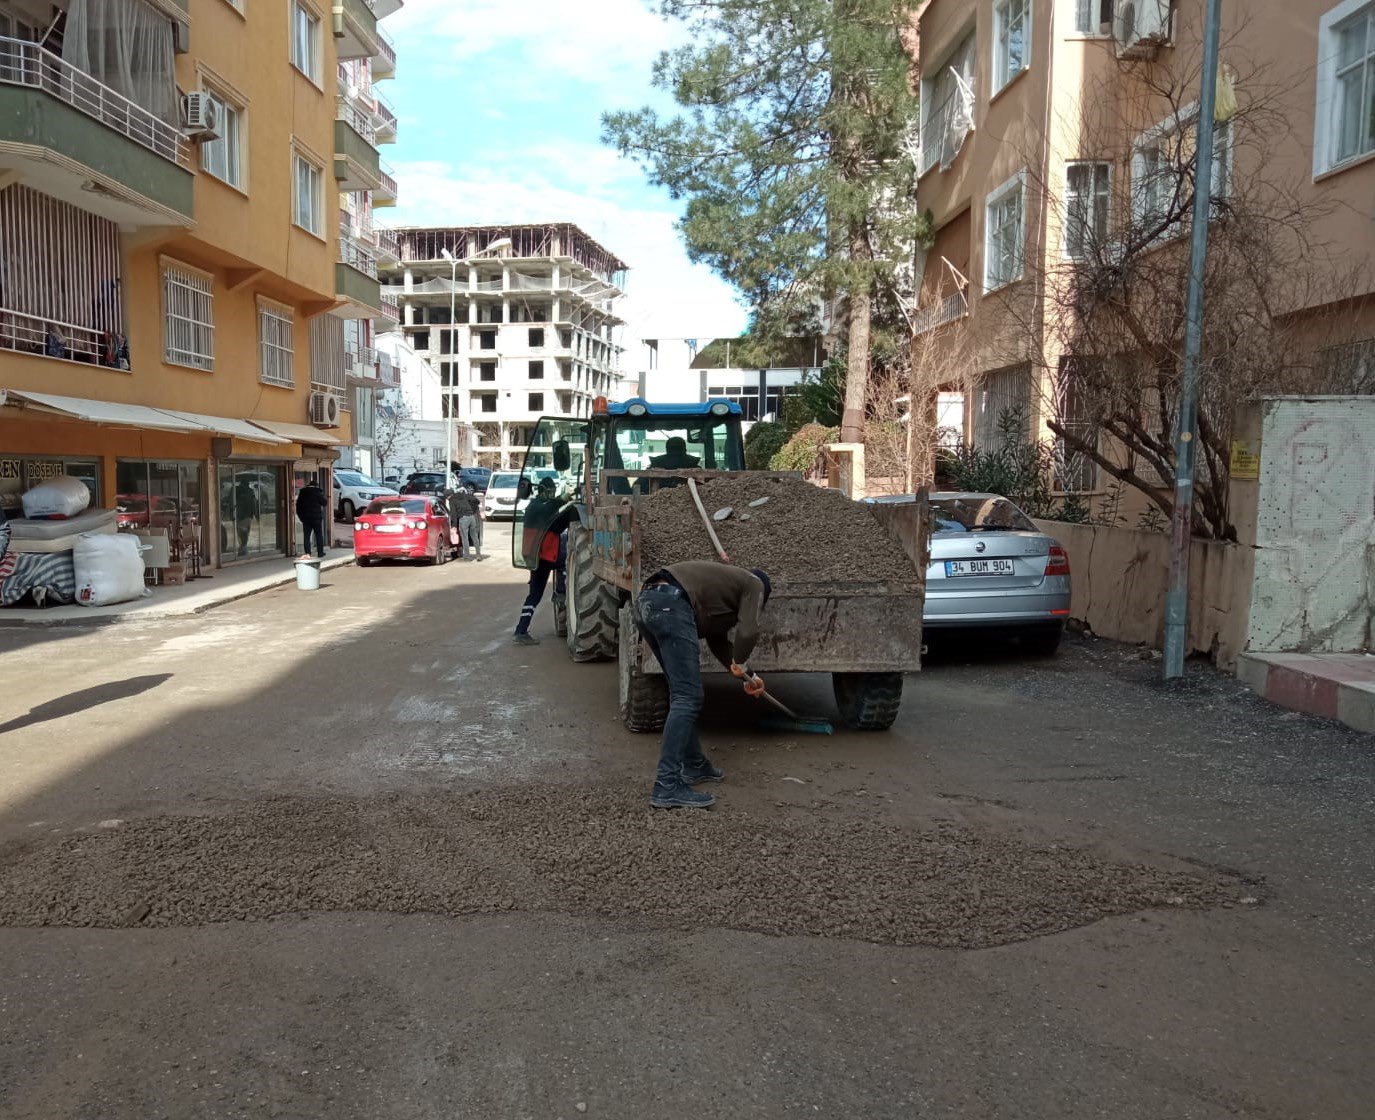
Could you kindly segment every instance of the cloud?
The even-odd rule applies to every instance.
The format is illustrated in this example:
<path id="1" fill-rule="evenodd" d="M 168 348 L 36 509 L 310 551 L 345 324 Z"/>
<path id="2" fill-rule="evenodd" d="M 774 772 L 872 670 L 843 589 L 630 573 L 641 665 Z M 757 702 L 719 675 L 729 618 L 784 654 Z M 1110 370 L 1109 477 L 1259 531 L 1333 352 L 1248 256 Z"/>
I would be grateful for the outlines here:
<path id="1" fill-rule="evenodd" d="M 501 57 L 505 63 L 504 84 L 523 80 L 535 96 L 552 91 L 551 86 L 568 79 L 611 88 L 647 87 L 652 63 L 659 52 L 682 40 L 681 26 L 661 19 L 641 0 L 596 0 L 595 5 L 564 0 L 477 0 L 410 0 L 386 25 L 428 52 L 441 53 L 457 66 L 488 56 Z"/>

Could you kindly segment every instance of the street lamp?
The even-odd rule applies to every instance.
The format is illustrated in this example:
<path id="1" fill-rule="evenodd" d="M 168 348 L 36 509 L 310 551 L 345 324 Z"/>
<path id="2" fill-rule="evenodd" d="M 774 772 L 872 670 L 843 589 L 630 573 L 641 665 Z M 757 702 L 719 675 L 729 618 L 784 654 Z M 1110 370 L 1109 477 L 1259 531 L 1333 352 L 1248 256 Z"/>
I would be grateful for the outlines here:
<path id="1" fill-rule="evenodd" d="M 442 386 L 444 390 L 446 439 L 445 446 L 445 485 L 447 490 L 453 459 L 452 450 L 453 438 L 454 412 L 457 406 L 457 395 L 448 391 L 455 387 L 457 364 L 456 357 L 457 349 L 456 318 L 456 275 L 458 260 L 448 248 L 442 248 L 441 253 L 442 257 L 451 264 L 450 319 L 449 323 L 450 337 L 450 376 L 447 384 L 441 377 Z"/>

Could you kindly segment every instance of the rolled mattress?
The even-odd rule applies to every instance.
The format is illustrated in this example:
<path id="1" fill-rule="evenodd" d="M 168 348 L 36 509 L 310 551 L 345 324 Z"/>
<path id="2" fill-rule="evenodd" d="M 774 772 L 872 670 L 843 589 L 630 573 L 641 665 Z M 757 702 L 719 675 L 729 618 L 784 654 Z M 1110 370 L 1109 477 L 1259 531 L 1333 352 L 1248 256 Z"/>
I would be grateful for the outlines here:
<path id="1" fill-rule="evenodd" d="M 10 552 L 18 554 L 51 554 L 69 552 L 74 548 L 77 536 L 87 533 L 113 534 L 116 530 L 116 511 L 111 509 L 90 509 L 72 518 L 56 520 L 36 519 L 15 519 L 8 522 L 11 531 Z"/>

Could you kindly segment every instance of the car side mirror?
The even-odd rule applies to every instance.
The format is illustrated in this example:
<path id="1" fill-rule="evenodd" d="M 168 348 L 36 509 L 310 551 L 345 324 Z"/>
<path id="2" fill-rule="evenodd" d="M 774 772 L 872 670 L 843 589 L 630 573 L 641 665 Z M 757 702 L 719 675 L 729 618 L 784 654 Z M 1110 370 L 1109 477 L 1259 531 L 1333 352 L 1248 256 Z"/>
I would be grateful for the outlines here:
<path id="1" fill-rule="evenodd" d="M 552 446 L 552 456 L 554 469 L 562 473 L 571 470 L 571 453 L 568 441 L 560 439 L 554 442 Z"/>
<path id="2" fill-rule="evenodd" d="M 532 484 L 528 478 L 523 477 L 518 481 L 517 492 L 518 498 L 521 500 L 529 499 L 532 493 Z"/>

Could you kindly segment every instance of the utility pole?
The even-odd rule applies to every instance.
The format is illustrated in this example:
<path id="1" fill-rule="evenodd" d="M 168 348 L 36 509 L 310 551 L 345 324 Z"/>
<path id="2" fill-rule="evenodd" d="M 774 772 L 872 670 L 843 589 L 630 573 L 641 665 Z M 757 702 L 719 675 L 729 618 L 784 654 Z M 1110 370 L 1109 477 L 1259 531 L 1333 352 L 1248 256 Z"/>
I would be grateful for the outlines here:
<path id="1" fill-rule="evenodd" d="M 449 376 L 447 380 L 441 376 L 441 386 L 443 391 L 444 415 L 446 432 L 445 451 L 445 488 L 448 489 L 453 457 L 453 431 L 459 394 L 450 392 L 456 385 L 458 367 L 457 352 L 458 333 L 456 329 L 456 272 L 459 261 L 449 249 L 443 248 L 440 255 L 451 264 L 451 288 L 449 332 L 450 343 Z"/>
<path id="2" fill-rule="evenodd" d="M 1211 203 L 1221 0 L 1206 0 L 1202 70 L 1195 148 L 1195 175 L 1182 380 L 1179 399 L 1176 442 L 1176 488 L 1172 522 L 1170 581 L 1166 604 L 1165 641 L 1163 669 L 1164 680 L 1183 677 L 1187 644 L 1190 559 L 1194 489 L 1197 455 L 1198 370 L 1202 339 L 1205 271 Z"/>

